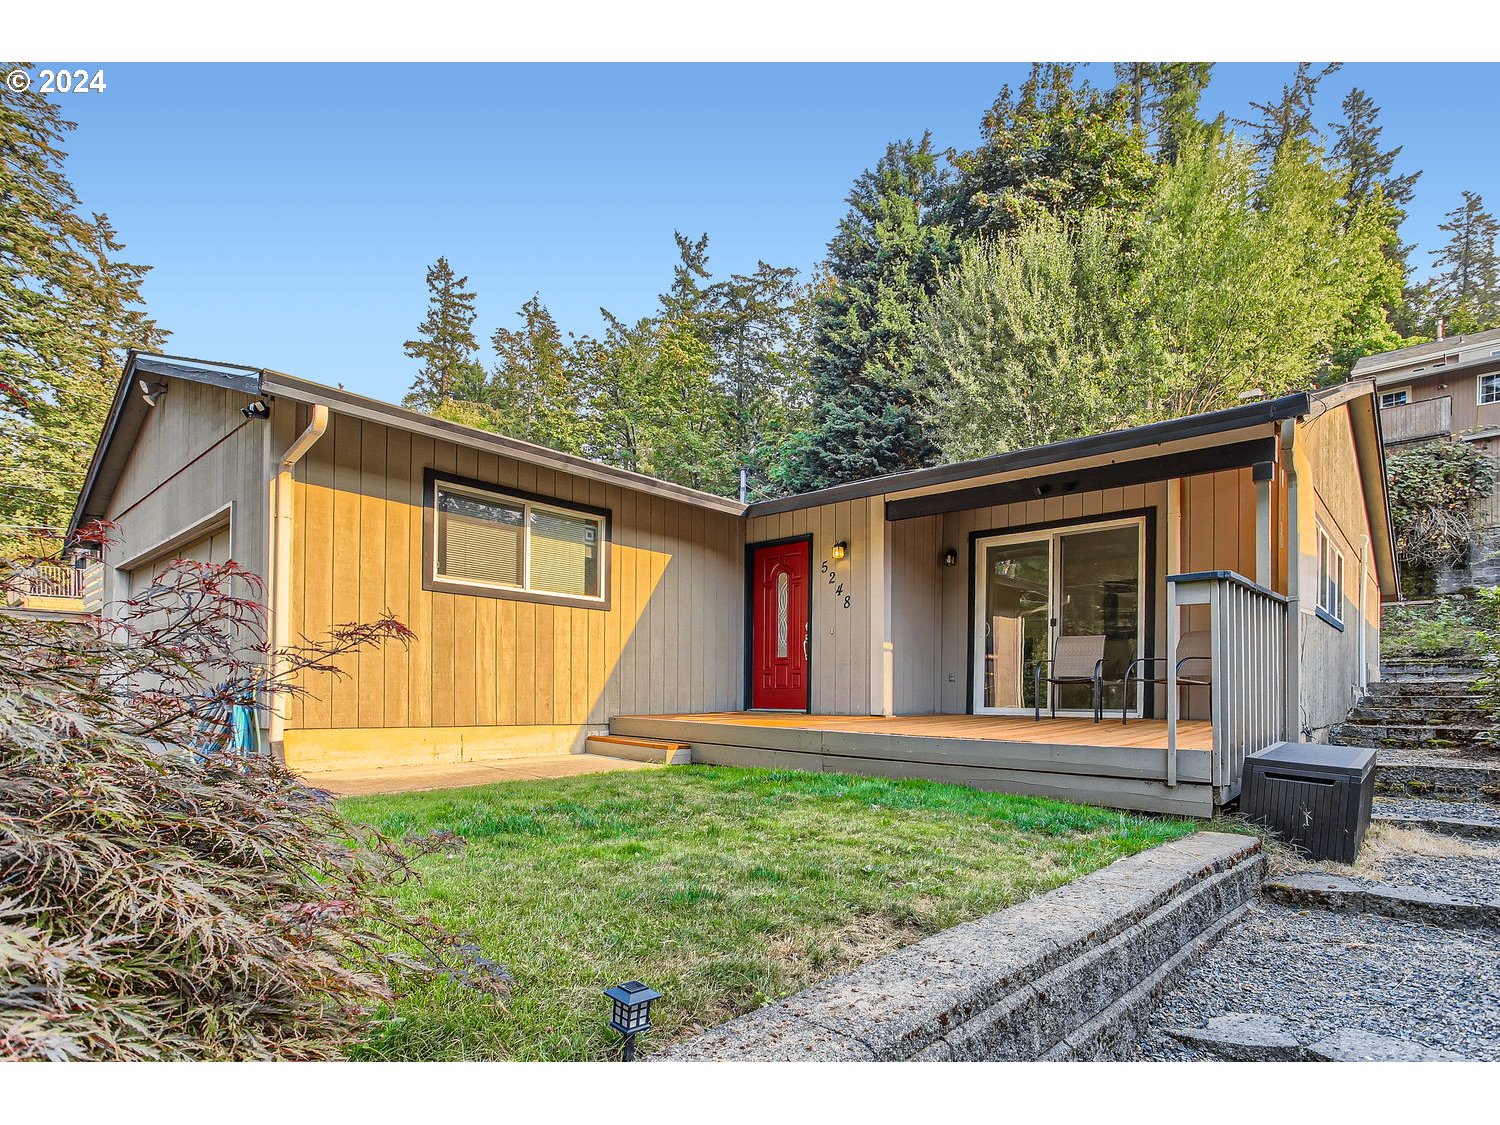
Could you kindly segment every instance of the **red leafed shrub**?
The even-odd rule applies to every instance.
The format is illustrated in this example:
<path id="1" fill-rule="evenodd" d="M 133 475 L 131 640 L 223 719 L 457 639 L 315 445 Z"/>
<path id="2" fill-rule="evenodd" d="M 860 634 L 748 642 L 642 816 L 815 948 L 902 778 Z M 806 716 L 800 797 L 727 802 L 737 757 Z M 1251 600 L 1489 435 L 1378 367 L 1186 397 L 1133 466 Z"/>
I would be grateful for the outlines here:
<path id="1" fill-rule="evenodd" d="M 288 650 L 275 677 L 269 671 L 255 577 L 237 566 L 178 562 L 147 591 L 102 619 L 79 625 L 0 615 L 0 1059 L 319 1059 L 341 1056 L 388 994 L 387 979 L 402 971 L 446 972 L 463 978 L 468 947 L 420 921 L 402 918 L 376 888 L 402 859 L 394 847 L 345 823 L 324 793 L 308 788 L 267 756 L 241 756 L 225 749 L 231 705 L 284 692 L 299 672 L 336 673 L 339 659 L 362 648 L 410 639 L 410 632 L 393 618 L 336 628 L 327 638 Z M 396 929 L 421 937 L 434 956 L 430 965 L 393 961 L 381 951 Z"/>

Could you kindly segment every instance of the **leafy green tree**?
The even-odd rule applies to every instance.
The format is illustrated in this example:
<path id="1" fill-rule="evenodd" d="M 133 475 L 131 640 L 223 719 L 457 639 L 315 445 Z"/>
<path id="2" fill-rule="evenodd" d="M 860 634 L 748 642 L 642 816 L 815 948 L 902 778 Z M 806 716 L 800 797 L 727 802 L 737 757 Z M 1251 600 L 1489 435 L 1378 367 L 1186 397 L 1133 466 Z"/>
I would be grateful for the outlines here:
<path id="1" fill-rule="evenodd" d="M 1109 429 L 1130 413 L 1138 346 L 1131 327 L 1146 313 L 1121 251 L 1123 221 L 1101 209 L 1062 219 L 1041 211 L 1007 238 L 970 242 L 924 311 L 917 344 L 918 368 L 923 372 L 922 399 L 929 427 L 947 460 L 961 460 Z"/>
<path id="2" fill-rule="evenodd" d="M 860 175 L 848 197 L 849 208 L 828 248 L 824 277 L 817 283 L 812 349 L 812 426 L 804 435 L 784 444 L 782 465 L 771 474 L 792 490 L 801 491 L 927 465 L 936 459 L 938 450 L 922 429 L 914 395 L 913 344 L 919 312 L 937 286 L 942 266 L 956 260 L 959 245 L 940 211 L 950 182 L 938 165 L 929 134 L 918 141 L 892 143 L 875 168 Z"/>
<path id="3" fill-rule="evenodd" d="M 1135 62 L 1115 64 L 1116 77 L 1128 100 L 1131 125 L 1146 136 L 1148 146 L 1162 163 L 1174 163 L 1181 145 L 1206 127 L 1197 115 L 1201 94 L 1210 81 L 1213 64 L 1206 62 Z"/>
<path id="4" fill-rule="evenodd" d="M 406 356 L 422 361 L 422 365 L 404 402 L 409 407 L 430 412 L 453 399 L 483 392 L 475 385 L 477 369 L 482 388 L 482 370 L 477 364 L 478 346 L 474 337 L 475 293 L 466 290 L 469 278 L 456 276 L 448 260 L 442 256 L 425 272 L 430 304 L 416 336 L 403 344 Z"/>
<path id="5" fill-rule="evenodd" d="M 33 526 L 59 528 L 67 522 L 118 381 L 126 348 L 159 349 L 167 335 L 145 312 L 139 286 L 149 268 L 124 261 L 122 246 L 105 214 L 81 215 L 79 201 L 66 173 L 63 139 L 74 127 L 51 100 L 33 91 L 0 91 L 0 542 Z"/>
<path id="6" fill-rule="evenodd" d="M 1249 146 L 1204 137 L 1182 147 L 1176 164 L 1164 170 L 1140 214 L 1088 211 L 1062 222 L 1040 213 L 1003 241 L 971 250 L 944 282 L 923 318 L 919 354 L 926 373 L 927 426 L 941 439 L 946 457 L 961 457 L 1128 424 L 1138 424 L 1230 406 L 1251 394 L 1276 394 L 1312 384 L 1339 351 L 1393 340 L 1382 301 L 1399 291 L 1400 271 L 1382 252 L 1388 229 L 1375 209 L 1350 217 L 1342 200 L 1344 184 L 1306 140 L 1289 140 L 1263 172 Z"/>
<path id="7" fill-rule="evenodd" d="M 1132 126 L 1132 99 L 1124 87 L 1106 91 L 1076 80 L 1076 68 L 1065 63 L 1035 64 L 1025 83 L 1014 94 L 1007 85 L 981 121 L 981 143 L 974 151 L 949 154 L 959 174 L 950 215 L 953 225 L 965 235 L 1006 233 L 1043 209 L 1058 215 L 1094 208 L 1132 210 L 1146 198 L 1156 169 L 1146 151 L 1143 133 Z"/>

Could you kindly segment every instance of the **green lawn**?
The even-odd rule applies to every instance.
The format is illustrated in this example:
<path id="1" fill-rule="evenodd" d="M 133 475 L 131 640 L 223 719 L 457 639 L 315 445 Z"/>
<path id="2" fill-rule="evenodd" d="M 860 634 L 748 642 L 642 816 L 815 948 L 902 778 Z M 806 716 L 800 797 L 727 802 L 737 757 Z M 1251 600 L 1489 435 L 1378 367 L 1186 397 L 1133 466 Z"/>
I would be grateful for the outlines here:
<path id="1" fill-rule="evenodd" d="M 1194 831 L 1194 822 L 1148 818 L 1048 800 L 984 793 L 957 786 L 825 774 L 702 767 L 673 768 L 344 800 L 344 811 L 395 838 L 444 828 L 466 837 L 467 849 L 415 860 L 423 881 L 397 888 L 404 905 L 477 940 L 485 955 L 506 964 L 516 981 L 504 1003 L 446 981 L 405 982 L 395 1009 L 356 1055 L 382 1059 L 600 1059 L 613 1049 L 600 990 L 621 980 L 640 979 L 663 991 L 645 1053 L 930 934 L 1039 893 L 1117 859 Z"/>

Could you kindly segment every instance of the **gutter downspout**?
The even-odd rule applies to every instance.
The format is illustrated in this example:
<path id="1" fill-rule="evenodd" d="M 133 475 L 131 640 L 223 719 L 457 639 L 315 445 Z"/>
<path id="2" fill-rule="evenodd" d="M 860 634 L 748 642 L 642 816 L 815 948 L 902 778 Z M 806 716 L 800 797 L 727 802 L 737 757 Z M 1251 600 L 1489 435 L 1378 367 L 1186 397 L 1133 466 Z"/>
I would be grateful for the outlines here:
<path id="1" fill-rule="evenodd" d="M 1294 453 L 1298 418 L 1289 418 L 1281 421 L 1280 460 L 1286 474 L 1287 486 L 1287 575 L 1288 619 L 1287 623 L 1284 716 L 1284 739 L 1289 741 L 1301 742 L 1301 698 L 1300 655 L 1301 647 L 1300 590 L 1300 543 L 1298 482 Z"/>
<path id="2" fill-rule="evenodd" d="M 1369 553 L 1371 542 L 1370 536 L 1366 534 L 1362 536 L 1360 548 L 1360 576 L 1358 658 L 1358 688 L 1361 699 L 1368 690 L 1369 681 L 1367 660 L 1368 652 L 1368 635 L 1369 631 L 1366 618 L 1367 605 Z"/>
<path id="3" fill-rule="evenodd" d="M 278 679 L 286 672 L 285 650 L 290 640 L 290 608 L 294 522 L 292 504 L 293 468 L 326 432 L 329 420 L 329 408 L 321 404 L 311 404 L 309 425 L 285 452 L 271 481 L 272 523 L 272 541 L 269 622 L 272 675 Z M 273 755 L 284 762 L 285 693 L 275 693 L 268 702 L 270 714 L 269 742 Z"/>

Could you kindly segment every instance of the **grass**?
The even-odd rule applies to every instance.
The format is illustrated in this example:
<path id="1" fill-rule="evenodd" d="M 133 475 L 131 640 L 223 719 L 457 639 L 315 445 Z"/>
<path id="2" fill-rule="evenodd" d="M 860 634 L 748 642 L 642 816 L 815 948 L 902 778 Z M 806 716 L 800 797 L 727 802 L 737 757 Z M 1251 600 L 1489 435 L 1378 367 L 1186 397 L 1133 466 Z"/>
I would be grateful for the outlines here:
<path id="1" fill-rule="evenodd" d="M 1044 799 L 985 793 L 958 786 L 825 774 L 704 767 L 676 767 L 443 791 L 346 799 L 343 811 L 395 838 L 446 828 L 467 838 L 466 849 L 416 859 L 421 881 L 396 888 L 404 905 L 477 940 L 485 955 L 506 965 L 516 979 L 511 997 L 502 1002 L 444 980 L 409 982 L 355 1057 L 382 1059 L 601 1059 L 614 1048 L 600 991 L 621 980 L 640 979 L 661 990 L 647 1052 L 945 928 L 1040 893 L 1121 857 L 1194 832 L 1195 822 L 1143 817 Z"/>

